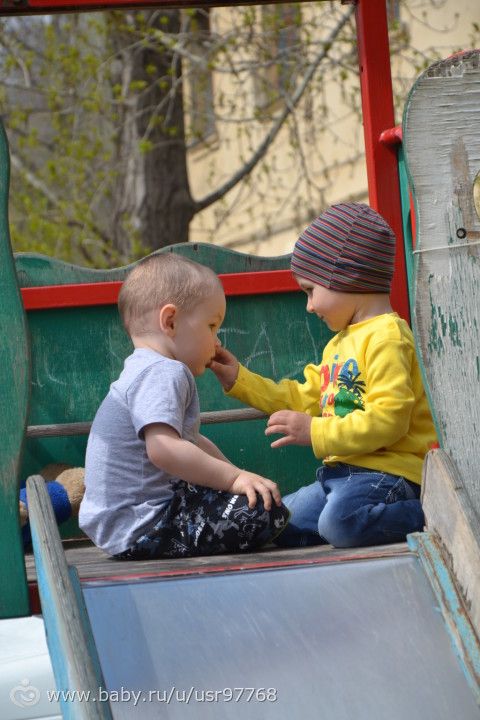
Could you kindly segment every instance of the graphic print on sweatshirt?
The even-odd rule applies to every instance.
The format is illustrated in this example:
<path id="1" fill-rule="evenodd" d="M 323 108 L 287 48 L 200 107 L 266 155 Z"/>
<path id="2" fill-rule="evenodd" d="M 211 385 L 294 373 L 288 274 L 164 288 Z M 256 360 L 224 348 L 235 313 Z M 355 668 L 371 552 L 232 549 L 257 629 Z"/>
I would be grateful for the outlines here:
<path id="1" fill-rule="evenodd" d="M 342 417 L 357 409 L 364 410 L 363 396 L 365 391 L 365 382 L 361 379 L 362 374 L 355 359 L 350 358 L 344 362 L 339 361 L 339 356 L 335 355 L 332 364 L 326 363 L 320 367 L 320 376 L 322 381 L 321 390 L 320 405 L 323 417 L 334 415 Z"/>

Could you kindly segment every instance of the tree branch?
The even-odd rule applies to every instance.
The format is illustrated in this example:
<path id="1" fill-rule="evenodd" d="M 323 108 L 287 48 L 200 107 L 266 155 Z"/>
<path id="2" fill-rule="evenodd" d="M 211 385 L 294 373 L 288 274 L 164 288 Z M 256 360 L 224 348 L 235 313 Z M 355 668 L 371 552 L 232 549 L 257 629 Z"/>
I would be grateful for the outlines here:
<path id="1" fill-rule="evenodd" d="M 293 95 L 290 103 L 286 105 L 284 109 L 249 160 L 226 182 L 222 186 L 203 198 L 194 202 L 195 213 L 202 211 L 225 196 L 230 190 L 251 173 L 260 160 L 264 157 L 283 126 L 286 120 L 298 104 L 316 71 L 321 62 L 327 57 L 334 41 L 352 15 L 355 9 L 353 4 L 342 17 L 323 45 L 322 49 L 308 69 L 301 83 Z"/>
<path id="2" fill-rule="evenodd" d="M 14 153 L 10 151 L 10 158 L 12 167 L 23 174 L 24 178 L 33 188 L 41 193 L 54 207 L 63 211 L 61 203 L 59 199 L 39 177 L 30 169 L 26 165 L 21 158 Z M 95 223 L 89 222 L 90 229 L 97 234 L 106 248 L 111 244 L 111 240 Z M 73 218 L 65 218 L 65 223 L 69 226 L 85 229 L 85 224 Z M 101 252 L 108 258 L 108 254 L 103 247 Z"/>

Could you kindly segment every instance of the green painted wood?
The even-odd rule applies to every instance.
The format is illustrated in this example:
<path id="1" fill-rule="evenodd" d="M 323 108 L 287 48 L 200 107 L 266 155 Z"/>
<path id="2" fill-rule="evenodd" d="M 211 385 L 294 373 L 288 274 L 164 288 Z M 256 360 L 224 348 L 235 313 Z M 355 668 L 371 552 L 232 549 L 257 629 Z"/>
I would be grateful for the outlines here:
<path id="1" fill-rule="evenodd" d="M 21 287 L 26 287 L 123 280 L 126 275 L 135 263 L 123 267 L 106 270 L 99 270 L 72 265 L 59 260 L 35 253 L 16 253 L 15 260 L 19 283 Z M 290 259 L 289 255 L 273 257 L 259 257 L 241 253 L 209 244 L 203 243 L 186 243 L 167 247 L 159 252 L 173 252 L 188 257 L 208 266 L 218 273 L 257 271 L 288 269 L 290 265 Z"/>
<path id="2" fill-rule="evenodd" d="M 414 328 L 442 446 L 457 467 L 471 504 L 477 515 L 480 511 L 480 343 L 480 218 L 475 210 L 474 181 L 480 169 L 480 50 L 460 54 L 433 65 L 417 80 L 408 97 L 403 120 L 403 143 L 410 183 L 415 199 L 417 224 L 417 245 L 414 254 Z"/>
<path id="3" fill-rule="evenodd" d="M 455 579 L 452 575 L 449 558 L 437 534 L 429 532 L 417 532 L 407 536 L 409 546 L 418 556 L 427 577 L 434 592 L 456 655 L 459 660 L 468 683 L 475 697 L 476 704 L 480 704 L 480 645 L 478 637 L 467 613 Z"/>
<path id="4" fill-rule="evenodd" d="M 131 348 L 131 343 L 121 325 L 116 306 L 29 311 L 28 316 L 32 348 L 32 394 L 28 425 L 90 421 L 110 384 L 118 375 Z M 331 335 L 327 328 L 306 312 L 304 294 L 299 292 L 229 298 L 226 318 L 219 334 L 223 344 L 238 356 L 250 369 L 278 380 L 285 376 L 301 378 L 304 366 L 309 362 L 319 362 L 324 345 Z M 233 462 L 274 478 L 285 493 L 313 478 L 317 462 L 307 448 L 288 448 L 272 451 L 264 434 L 265 421 L 206 427 L 204 432 L 216 442 Z M 65 264 L 49 258 L 24 254 L 16 256 L 17 269 L 22 285 L 60 284 L 66 275 L 70 283 L 123 278 L 129 268 L 119 268 L 109 271 L 95 271 Z M 160 252 L 177 252 L 208 265 L 219 273 L 253 270 L 286 269 L 289 265 L 289 256 L 277 258 L 257 258 L 208 245 L 189 244 L 175 246 Z M 27 440 L 22 473 L 24 477 L 39 471 L 43 465 L 57 460 L 82 465 L 87 438 L 64 437 Z M 213 374 L 208 371 L 198 381 L 202 411 L 242 407 L 239 402 L 225 397 Z"/>
<path id="5" fill-rule="evenodd" d="M 404 247 L 406 266 L 410 311 L 413 307 L 414 303 L 414 294 L 413 290 L 414 284 L 413 240 L 411 211 L 410 202 L 410 189 L 408 183 L 408 178 L 403 148 L 399 146 L 397 155 L 399 176 L 402 216 L 402 223 L 404 242 Z"/>
<path id="6" fill-rule="evenodd" d="M 8 223 L 9 158 L 7 141 L 3 127 L 0 122 L 0 336 L 0 436 L 0 568 L 0 618 L 23 616 L 29 613 L 29 607 L 18 515 L 19 466 L 26 422 L 29 385 L 29 351 L 27 339 L 25 317 L 16 279 L 10 243 Z"/>

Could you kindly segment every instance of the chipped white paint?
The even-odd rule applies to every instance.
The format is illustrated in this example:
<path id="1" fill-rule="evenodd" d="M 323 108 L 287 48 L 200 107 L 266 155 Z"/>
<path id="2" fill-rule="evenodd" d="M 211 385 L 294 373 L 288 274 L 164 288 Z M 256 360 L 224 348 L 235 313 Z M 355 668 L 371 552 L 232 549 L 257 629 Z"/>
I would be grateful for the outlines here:
<path id="1" fill-rule="evenodd" d="M 471 51 L 434 65 L 421 76 L 414 86 L 407 101 L 404 119 L 404 146 L 411 184 L 415 195 L 417 219 L 417 250 L 415 257 L 415 294 L 414 327 L 424 366 L 428 389 L 440 432 L 442 445 L 456 465 L 474 509 L 480 514 L 480 222 L 475 206 L 474 185 L 480 169 L 480 51 Z"/>

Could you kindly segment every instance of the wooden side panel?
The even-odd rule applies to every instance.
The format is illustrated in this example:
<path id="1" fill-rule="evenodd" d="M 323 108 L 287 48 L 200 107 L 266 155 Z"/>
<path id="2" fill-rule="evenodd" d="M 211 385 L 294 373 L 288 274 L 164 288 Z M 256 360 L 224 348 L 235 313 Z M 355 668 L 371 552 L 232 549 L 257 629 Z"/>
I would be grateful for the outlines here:
<path id="1" fill-rule="evenodd" d="M 95 645 L 75 573 L 70 573 L 60 539 L 50 500 L 42 476 L 31 476 L 27 482 L 27 491 L 34 552 L 43 617 L 45 622 L 48 646 L 57 687 L 61 691 L 75 690 L 81 693 L 90 693 L 92 700 L 85 702 L 61 701 L 62 717 L 68 720 L 111 720 L 112 716 L 108 701 L 100 702 L 100 690 L 105 688 Z"/>
<path id="2" fill-rule="evenodd" d="M 480 218 L 475 210 L 474 181 L 480 170 L 480 51 L 470 51 L 433 65 L 415 83 L 406 105 L 403 133 L 405 155 L 416 205 L 417 243 L 415 251 L 415 298 L 414 327 L 442 446 L 453 459 L 473 508 L 480 513 L 480 339 Z"/>
<path id="3" fill-rule="evenodd" d="M 73 265 L 47 256 L 34 253 L 16 253 L 15 261 L 20 287 L 30 287 L 79 283 L 123 280 L 135 263 L 119 268 L 100 270 Z M 184 243 L 170 246 L 159 252 L 173 252 L 195 260 L 210 267 L 217 273 L 228 273 L 253 271 L 286 270 L 290 269 L 290 256 L 260 257 L 237 252 L 206 243 Z"/>
<path id="4" fill-rule="evenodd" d="M 427 455 L 424 470 L 422 497 L 423 506 L 429 531 L 438 535 L 446 552 L 451 570 L 455 577 L 471 622 L 480 639 L 480 529 L 478 517 L 470 505 L 469 499 L 454 464 L 445 452 L 439 449 L 432 451 Z M 480 654 L 477 647 L 476 675 L 480 679 Z"/>
<path id="5" fill-rule="evenodd" d="M 29 380 L 29 353 L 24 312 L 17 284 L 9 237 L 8 218 L 9 158 L 6 136 L 0 122 L 0 337 L 0 493 L 0 565 L 1 569 L 0 602 L 0 617 L 14 617 L 28 614 L 29 608 L 18 513 L 19 465 L 26 422 Z"/>
<path id="6" fill-rule="evenodd" d="M 479 641 L 471 622 L 462 597 L 448 565 L 448 558 L 437 534 L 430 532 L 409 534 L 408 539 L 409 546 L 416 551 L 435 595 L 456 655 L 462 667 L 465 676 L 474 695 L 477 706 L 480 701 L 480 646 Z"/>

